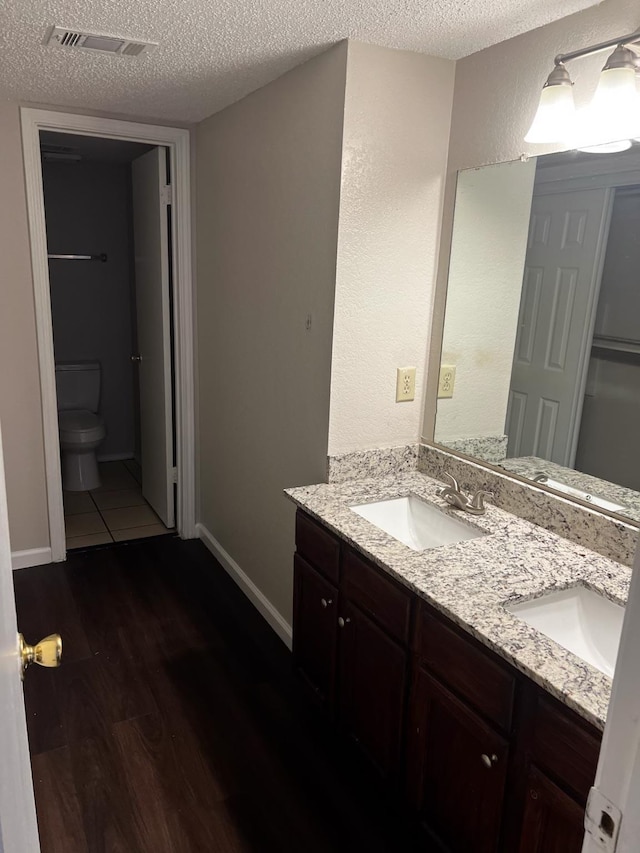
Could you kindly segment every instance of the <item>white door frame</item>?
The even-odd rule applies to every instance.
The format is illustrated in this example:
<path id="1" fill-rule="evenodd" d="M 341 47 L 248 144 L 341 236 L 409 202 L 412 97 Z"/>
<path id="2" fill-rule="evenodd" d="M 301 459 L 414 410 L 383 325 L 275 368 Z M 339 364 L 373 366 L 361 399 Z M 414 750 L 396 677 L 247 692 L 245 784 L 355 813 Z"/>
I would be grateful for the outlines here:
<path id="1" fill-rule="evenodd" d="M 640 645 L 640 542 L 636 552 L 612 689 L 594 788 L 589 799 L 585 824 L 587 831 L 582 849 L 583 853 L 637 853 L 640 834 L 640 657 L 637 652 Z M 616 847 L 598 830 L 603 808 L 614 818 L 619 834 Z"/>
<path id="2" fill-rule="evenodd" d="M 190 164 L 190 135 L 189 130 L 90 116 L 21 107 L 22 135 L 38 347 L 51 555 L 53 561 L 65 560 L 66 553 L 55 377 L 55 369 L 43 184 L 39 132 L 46 130 L 124 140 L 168 147 L 171 159 L 174 285 L 173 289 L 175 372 L 175 420 L 177 459 L 177 500 L 176 527 L 182 538 L 195 538 L 195 396 Z"/>

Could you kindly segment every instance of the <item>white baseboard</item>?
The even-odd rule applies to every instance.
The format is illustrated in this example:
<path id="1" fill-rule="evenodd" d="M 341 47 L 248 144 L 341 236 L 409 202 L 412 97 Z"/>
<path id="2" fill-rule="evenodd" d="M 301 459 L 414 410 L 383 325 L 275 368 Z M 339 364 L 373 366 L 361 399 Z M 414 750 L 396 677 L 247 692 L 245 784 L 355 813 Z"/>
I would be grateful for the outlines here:
<path id="1" fill-rule="evenodd" d="M 50 547 L 31 549 L 17 551 L 13 551 L 11 555 L 12 561 L 12 566 L 13 570 L 46 564 L 52 562 L 52 552 Z"/>
<path id="2" fill-rule="evenodd" d="M 196 526 L 196 533 L 199 538 L 249 599 L 288 648 L 292 649 L 292 627 L 253 582 L 204 525 L 198 522 Z"/>

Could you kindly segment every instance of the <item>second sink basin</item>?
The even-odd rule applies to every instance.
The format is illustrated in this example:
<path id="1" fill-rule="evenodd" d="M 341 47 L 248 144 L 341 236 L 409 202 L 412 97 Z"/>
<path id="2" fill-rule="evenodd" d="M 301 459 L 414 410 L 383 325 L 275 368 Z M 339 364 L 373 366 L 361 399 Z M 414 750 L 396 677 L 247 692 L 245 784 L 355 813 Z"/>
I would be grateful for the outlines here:
<path id="1" fill-rule="evenodd" d="M 609 676 L 613 678 L 624 616 L 624 608 L 584 586 L 575 586 L 565 590 L 549 593 L 533 600 L 507 606 L 507 610 Z"/>
<path id="2" fill-rule="evenodd" d="M 484 536 L 485 532 L 452 516 L 438 507 L 413 496 L 378 501 L 374 503 L 351 506 L 352 510 L 396 539 L 414 550 L 419 551 L 469 540 Z"/>

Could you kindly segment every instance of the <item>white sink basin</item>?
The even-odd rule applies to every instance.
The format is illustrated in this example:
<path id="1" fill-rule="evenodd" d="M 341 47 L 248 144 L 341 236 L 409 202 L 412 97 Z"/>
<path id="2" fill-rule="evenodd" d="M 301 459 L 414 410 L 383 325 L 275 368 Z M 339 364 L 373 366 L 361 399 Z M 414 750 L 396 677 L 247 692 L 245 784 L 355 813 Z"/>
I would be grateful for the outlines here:
<path id="1" fill-rule="evenodd" d="M 585 661 L 591 664 L 607 675 L 613 678 L 624 616 L 623 607 L 582 586 L 577 586 L 562 591 L 549 593 L 537 599 L 512 605 L 508 605 L 506 609 Z"/>
<path id="2" fill-rule="evenodd" d="M 384 500 L 374 503 L 352 506 L 353 511 L 396 539 L 414 550 L 419 551 L 469 540 L 485 535 L 483 531 L 451 516 L 436 506 L 425 502 L 414 496 Z"/>

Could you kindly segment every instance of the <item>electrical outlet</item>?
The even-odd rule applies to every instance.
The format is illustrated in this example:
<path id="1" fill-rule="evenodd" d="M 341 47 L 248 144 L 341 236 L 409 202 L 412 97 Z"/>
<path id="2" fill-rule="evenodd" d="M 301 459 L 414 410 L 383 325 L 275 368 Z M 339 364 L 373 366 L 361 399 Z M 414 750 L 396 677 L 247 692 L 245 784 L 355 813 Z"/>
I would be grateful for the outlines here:
<path id="1" fill-rule="evenodd" d="M 396 402 L 411 401 L 415 400 L 415 385 L 416 367 L 397 368 L 396 398 Z"/>
<path id="2" fill-rule="evenodd" d="M 439 375 L 438 394 L 438 398 L 451 398 L 453 395 L 455 380 L 456 367 L 453 365 L 441 365 Z"/>

